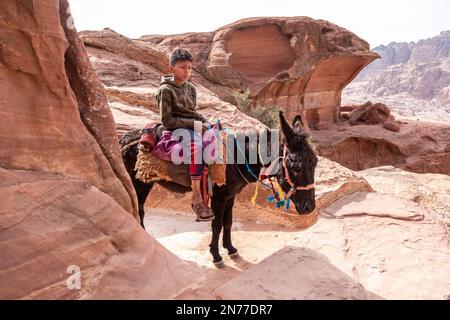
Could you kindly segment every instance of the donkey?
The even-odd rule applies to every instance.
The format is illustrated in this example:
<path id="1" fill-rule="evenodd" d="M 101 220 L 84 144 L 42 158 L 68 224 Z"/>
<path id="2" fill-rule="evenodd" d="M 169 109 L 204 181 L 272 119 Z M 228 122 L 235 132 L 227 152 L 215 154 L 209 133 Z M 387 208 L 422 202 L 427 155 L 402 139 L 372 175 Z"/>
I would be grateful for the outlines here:
<path id="1" fill-rule="evenodd" d="M 273 175 L 277 180 L 283 190 L 294 204 L 297 212 L 301 215 L 311 213 L 315 208 L 314 175 L 318 159 L 306 138 L 310 136 L 303 131 L 303 126 L 300 115 L 294 119 L 291 126 L 286 120 L 281 110 L 279 114 L 281 131 L 284 137 L 278 151 L 282 164 Z M 256 164 L 238 164 L 236 158 L 239 152 L 244 153 L 247 162 L 250 146 L 247 140 L 243 146 L 238 146 L 234 140 L 235 162 L 231 164 L 226 164 L 226 184 L 221 186 L 214 185 L 211 201 L 211 207 L 216 218 L 212 221 L 212 239 L 210 245 L 210 252 L 213 258 L 213 263 L 218 269 L 225 266 L 222 257 L 219 253 L 219 238 L 223 228 L 223 246 L 227 251 L 230 258 L 235 259 L 239 258 L 238 250 L 232 245 L 231 233 L 233 217 L 232 213 L 236 195 L 249 183 L 256 182 L 264 165 L 259 158 Z M 140 221 L 143 228 L 145 212 L 144 204 L 149 193 L 155 183 L 145 183 L 135 178 L 136 173 L 134 169 L 138 153 L 138 140 L 140 136 L 140 130 L 126 133 L 120 140 L 123 160 L 127 170 L 130 175 L 138 197 Z M 191 192 L 191 189 L 173 182 L 165 181 L 156 182 L 170 191 L 181 193 Z"/>

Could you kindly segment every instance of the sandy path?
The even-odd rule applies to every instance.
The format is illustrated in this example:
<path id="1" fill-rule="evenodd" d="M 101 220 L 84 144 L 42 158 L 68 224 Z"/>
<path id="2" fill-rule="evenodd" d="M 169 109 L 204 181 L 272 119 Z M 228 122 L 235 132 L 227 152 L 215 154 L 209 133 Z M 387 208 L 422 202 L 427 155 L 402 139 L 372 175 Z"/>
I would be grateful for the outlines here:
<path id="1" fill-rule="evenodd" d="M 298 232 L 288 231 L 280 225 L 261 224 L 256 222 L 239 219 L 235 219 L 232 232 L 233 244 L 238 248 L 242 258 L 237 260 L 231 260 L 228 256 L 225 249 L 220 248 L 220 252 L 224 259 L 226 267 L 222 269 L 216 269 L 212 263 L 212 258 L 209 252 L 209 245 L 211 238 L 210 223 L 195 223 L 193 213 L 160 208 L 147 208 L 145 222 L 147 232 L 155 238 L 170 251 L 182 259 L 193 262 L 200 267 L 201 271 L 194 285 L 183 292 L 176 298 L 183 299 L 216 299 L 214 290 L 239 275 L 244 271 L 280 250 L 296 238 Z"/>

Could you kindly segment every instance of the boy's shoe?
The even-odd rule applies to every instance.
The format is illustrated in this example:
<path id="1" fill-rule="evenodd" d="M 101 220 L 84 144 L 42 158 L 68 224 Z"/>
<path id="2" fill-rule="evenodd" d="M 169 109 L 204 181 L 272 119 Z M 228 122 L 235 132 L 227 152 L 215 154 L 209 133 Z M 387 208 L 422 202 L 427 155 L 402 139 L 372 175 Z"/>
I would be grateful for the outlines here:
<path id="1" fill-rule="evenodd" d="M 202 202 L 195 204 L 191 204 L 191 206 L 194 212 L 196 213 L 197 217 L 196 221 L 199 222 L 205 222 L 214 220 L 215 217 L 211 210 Z"/>

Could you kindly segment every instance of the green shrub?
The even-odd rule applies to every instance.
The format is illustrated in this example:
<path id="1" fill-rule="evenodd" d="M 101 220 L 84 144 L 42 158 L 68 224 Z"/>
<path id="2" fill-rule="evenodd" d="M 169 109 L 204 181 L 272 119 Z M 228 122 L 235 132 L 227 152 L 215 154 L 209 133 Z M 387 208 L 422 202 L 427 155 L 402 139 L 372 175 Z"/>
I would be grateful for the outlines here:
<path id="1" fill-rule="evenodd" d="M 245 90 L 247 91 L 242 92 L 238 91 L 233 94 L 236 100 L 239 110 L 245 114 L 258 120 L 270 128 L 279 128 L 279 119 L 278 112 L 279 108 L 276 106 L 262 107 L 258 105 L 254 108 L 252 108 L 252 100 L 251 93 L 249 89 Z"/>
<path id="2" fill-rule="evenodd" d="M 259 121 L 263 123 L 270 128 L 274 129 L 275 128 L 279 128 L 279 109 L 277 106 L 273 106 L 265 107 L 257 106 L 255 109 L 251 110 L 249 116 L 251 116 L 259 120 Z"/>
<path id="3" fill-rule="evenodd" d="M 240 111 L 247 114 L 251 109 L 251 105 L 252 101 L 251 92 L 248 88 L 247 90 L 243 92 L 239 91 L 236 91 L 233 95 Z"/>

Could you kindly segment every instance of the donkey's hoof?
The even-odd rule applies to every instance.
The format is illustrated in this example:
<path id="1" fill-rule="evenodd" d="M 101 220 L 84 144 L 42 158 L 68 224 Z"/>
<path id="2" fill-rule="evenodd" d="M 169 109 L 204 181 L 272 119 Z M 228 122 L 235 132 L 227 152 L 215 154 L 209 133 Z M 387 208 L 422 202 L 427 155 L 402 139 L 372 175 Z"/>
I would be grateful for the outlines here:
<path id="1" fill-rule="evenodd" d="M 236 253 L 229 254 L 230 259 L 235 260 L 240 259 L 241 257 L 238 252 L 234 252 Z"/>
<path id="2" fill-rule="evenodd" d="M 217 262 L 213 262 L 214 266 L 219 269 L 221 269 L 225 267 L 225 263 L 224 263 L 223 259 Z"/>

